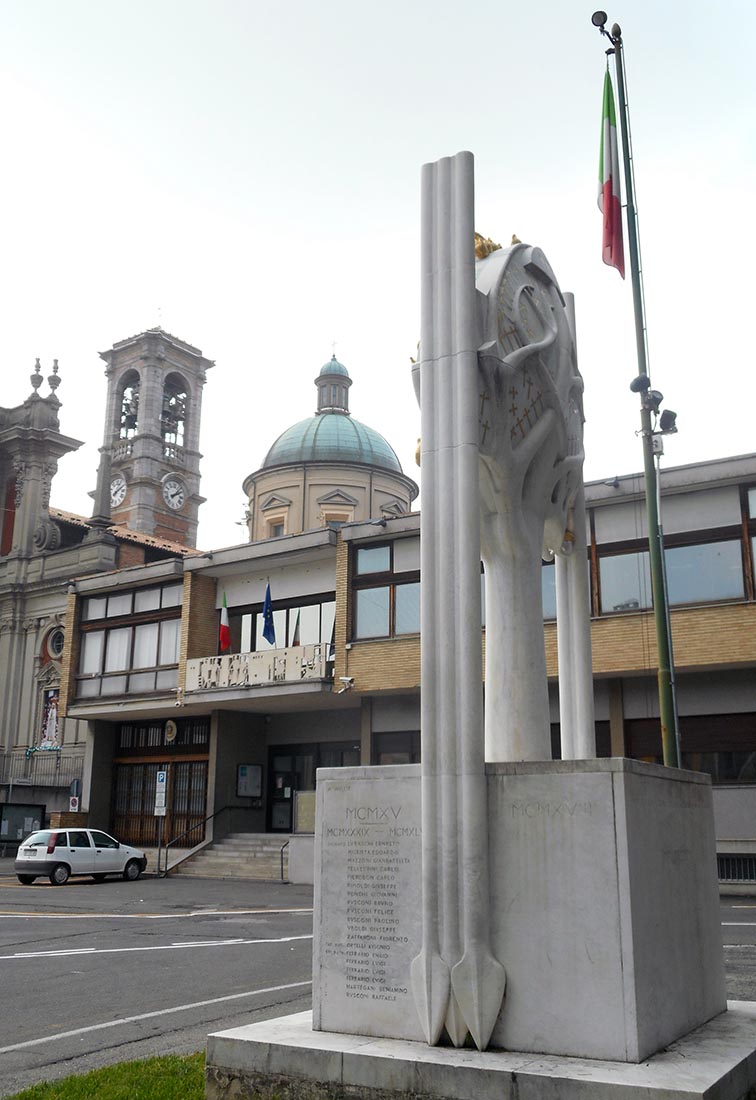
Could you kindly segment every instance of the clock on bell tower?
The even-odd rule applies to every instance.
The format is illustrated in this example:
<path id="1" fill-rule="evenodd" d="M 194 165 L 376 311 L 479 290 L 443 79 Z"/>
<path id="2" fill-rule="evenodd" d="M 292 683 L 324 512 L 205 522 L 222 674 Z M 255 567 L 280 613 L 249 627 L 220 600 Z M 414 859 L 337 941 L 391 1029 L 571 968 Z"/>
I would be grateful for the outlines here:
<path id="1" fill-rule="evenodd" d="M 157 327 L 118 343 L 100 356 L 105 362 L 108 387 L 103 451 L 110 460 L 101 466 L 102 477 L 109 477 L 109 499 L 112 521 L 141 532 L 195 547 L 199 509 L 201 502 L 199 437 L 202 395 L 207 370 L 214 364 L 197 349 Z M 106 495 L 106 481 L 101 491 Z"/>

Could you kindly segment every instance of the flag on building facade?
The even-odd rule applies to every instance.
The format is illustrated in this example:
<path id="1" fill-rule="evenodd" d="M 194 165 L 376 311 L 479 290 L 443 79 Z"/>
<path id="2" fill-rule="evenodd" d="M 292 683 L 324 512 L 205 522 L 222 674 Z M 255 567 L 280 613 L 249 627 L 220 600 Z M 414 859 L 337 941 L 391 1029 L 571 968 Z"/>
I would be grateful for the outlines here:
<path id="1" fill-rule="evenodd" d="M 624 257 L 619 160 L 614 95 L 609 71 L 607 68 L 604 83 L 598 188 L 598 205 L 603 215 L 603 238 L 602 255 L 604 263 L 616 267 L 624 279 Z"/>
<path id="2" fill-rule="evenodd" d="M 263 628 L 262 633 L 264 638 L 275 648 L 276 644 L 275 629 L 273 616 L 270 586 L 268 581 L 263 606 Z"/>
<path id="3" fill-rule="evenodd" d="M 221 653 L 226 652 L 230 647 L 231 642 L 229 621 L 226 596 L 224 591 L 223 598 L 223 602 L 221 610 L 219 634 L 219 646 Z"/>

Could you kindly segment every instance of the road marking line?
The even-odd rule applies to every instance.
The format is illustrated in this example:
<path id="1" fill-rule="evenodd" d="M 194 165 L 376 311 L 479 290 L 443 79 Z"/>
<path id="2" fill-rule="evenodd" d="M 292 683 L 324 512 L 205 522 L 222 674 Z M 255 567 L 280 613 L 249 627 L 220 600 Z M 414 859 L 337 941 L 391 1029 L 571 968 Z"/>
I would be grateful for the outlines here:
<path id="1" fill-rule="evenodd" d="M 0 911 L 0 919 L 11 919 L 15 917 L 27 919 L 31 918 L 63 920 L 82 919 L 133 919 L 160 920 L 192 918 L 208 916 L 273 915 L 300 914 L 313 914 L 313 908 L 293 908 L 289 909 L 267 909 L 201 910 L 167 914 L 133 913 L 90 913 L 68 914 L 29 912 Z"/>
<path id="2" fill-rule="evenodd" d="M 722 927 L 756 927 L 756 922 L 722 922 Z"/>
<path id="3" fill-rule="evenodd" d="M 94 948 L 77 948 L 30 952 L 19 952 L 8 955 L 0 955 L 0 961 L 10 961 L 26 959 L 126 953 L 148 952 L 200 947 L 219 947 L 235 945 L 275 944 L 313 939 L 312 934 L 279 938 L 243 939 L 238 938 L 225 940 L 186 942 L 161 945 L 100 949 Z"/>
<path id="4" fill-rule="evenodd" d="M 64 1039 L 100 1030 L 137 1022 L 162 1016 L 177 1012 L 185 1011 L 253 996 L 286 991 L 292 989 L 312 986 L 310 980 L 243 992 L 172 1007 L 92 1025 L 40 1038 L 25 1041 L 0 1048 L 0 1055 L 50 1042 L 54 1040 Z"/>

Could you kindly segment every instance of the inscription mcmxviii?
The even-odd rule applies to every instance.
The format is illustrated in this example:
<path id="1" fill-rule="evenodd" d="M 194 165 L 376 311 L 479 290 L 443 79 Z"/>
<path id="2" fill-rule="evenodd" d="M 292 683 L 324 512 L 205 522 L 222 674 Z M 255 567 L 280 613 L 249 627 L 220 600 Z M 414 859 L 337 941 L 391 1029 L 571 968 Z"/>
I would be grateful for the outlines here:
<path id="1" fill-rule="evenodd" d="M 578 816 L 591 816 L 593 809 L 593 802 L 552 802 L 530 801 L 510 803 L 511 817 L 517 817 L 534 818 L 538 817 L 559 818 L 569 819 Z"/>

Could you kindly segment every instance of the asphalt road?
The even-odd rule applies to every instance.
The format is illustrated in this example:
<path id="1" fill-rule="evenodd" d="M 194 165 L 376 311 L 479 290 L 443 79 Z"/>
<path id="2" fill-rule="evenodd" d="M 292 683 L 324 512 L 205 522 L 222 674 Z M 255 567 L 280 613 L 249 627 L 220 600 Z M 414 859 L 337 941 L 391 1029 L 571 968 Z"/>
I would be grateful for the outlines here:
<path id="1" fill-rule="evenodd" d="M 182 1053 L 204 1049 L 208 1033 L 306 1009 L 311 1002 L 312 889 L 308 887 L 198 879 L 144 877 L 133 884 L 114 879 L 99 885 L 87 880 L 73 880 L 61 888 L 42 882 L 24 888 L 11 877 L 0 876 L 0 1096 L 8 1096 L 38 1081 L 50 1080 L 115 1062 L 171 1052 Z"/>
<path id="2" fill-rule="evenodd" d="M 83 879 L 57 888 L 43 882 L 25 888 L 0 870 L 0 1096 L 8 1096 L 32 1084 L 113 1063 L 167 1052 L 186 1053 L 204 1048 L 208 1033 L 304 1009 L 310 1006 L 312 891 L 309 887 L 199 879 L 145 877 L 133 884 L 115 880 L 99 885 Z M 729 999 L 756 1000 L 756 898 L 723 898 L 721 911 Z"/>

